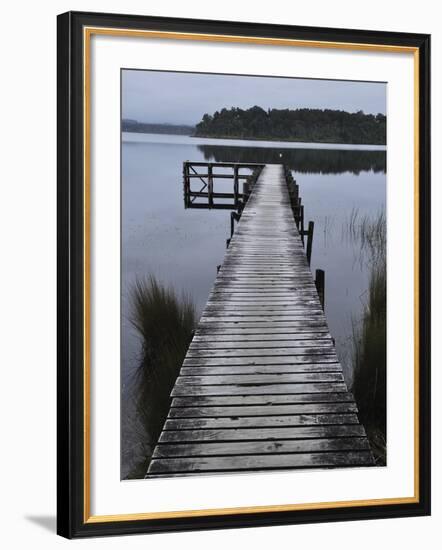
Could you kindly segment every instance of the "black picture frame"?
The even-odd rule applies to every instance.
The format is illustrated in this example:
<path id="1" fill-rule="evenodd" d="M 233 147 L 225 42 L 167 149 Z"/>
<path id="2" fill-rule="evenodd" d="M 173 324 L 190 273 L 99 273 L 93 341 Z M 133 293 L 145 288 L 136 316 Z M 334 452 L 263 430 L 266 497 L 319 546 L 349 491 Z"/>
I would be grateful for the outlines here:
<path id="1" fill-rule="evenodd" d="M 69 12 L 58 16 L 57 65 L 58 169 L 58 226 L 58 286 L 57 290 L 58 312 L 57 352 L 58 368 L 58 441 L 57 498 L 58 534 L 67 538 L 241 527 L 324 522 L 430 515 L 430 35 L 418 34 L 216 21 L 95 13 Z M 84 271 L 84 115 L 84 44 L 83 35 L 85 27 L 110 27 L 114 29 L 129 29 L 271 38 L 353 44 L 383 45 L 414 48 L 419 61 L 418 86 L 419 201 L 417 206 L 419 215 L 419 256 L 418 260 L 419 286 L 419 357 L 419 439 L 418 498 L 415 502 L 283 511 L 150 519 L 88 521 L 85 490 L 84 407 L 88 395 L 84 383 Z"/>

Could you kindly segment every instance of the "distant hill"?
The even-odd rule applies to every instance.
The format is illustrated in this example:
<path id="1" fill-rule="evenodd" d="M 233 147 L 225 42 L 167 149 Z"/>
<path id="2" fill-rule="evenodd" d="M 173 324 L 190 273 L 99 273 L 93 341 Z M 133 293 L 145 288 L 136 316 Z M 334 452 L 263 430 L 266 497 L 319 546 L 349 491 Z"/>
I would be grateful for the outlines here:
<path id="1" fill-rule="evenodd" d="M 386 116 L 381 114 L 374 115 L 366 114 L 361 111 L 354 113 L 338 110 L 322 109 L 273 109 L 265 110 L 258 106 L 246 110 L 235 108 L 228 109 L 224 108 L 220 111 L 216 111 L 213 115 L 205 114 L 200 122 L 196 125 L 194 135 L 201 137 L 272 140 L 330 143 L 367 144 L 386 145 Z"/>
<path id="2" fill-rule="evenodd" d="M 188 135 L 193 135 L 195 128 L 194 126 L 186 125 L 178 125 L 159 123 L 145 123 L 130 119 L 122 119 L 122 131 L 125 132 L 146 133 L 161 134 Z"/>

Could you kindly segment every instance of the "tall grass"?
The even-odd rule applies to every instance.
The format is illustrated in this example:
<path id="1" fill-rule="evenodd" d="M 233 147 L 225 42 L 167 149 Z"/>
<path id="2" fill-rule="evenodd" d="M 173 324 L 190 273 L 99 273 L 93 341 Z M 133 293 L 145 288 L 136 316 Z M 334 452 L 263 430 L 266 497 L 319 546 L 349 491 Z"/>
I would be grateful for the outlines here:
<path id="1" fill-rule="evenodd" d="M 359 242 L 362 251 L 369 253 L 369 261 L 376 261 L 385 257 L 386 247 L 386 222 L 385 211 L 382 210 L 373 218 L 366 215 L 361 217 L 357 208 L 353 208 L 350 214 L 347 226 L 347 230 L 350 237 L 354 242 Z"/>
<path id="2" fill-rule="evenodd" d="M 166 288 L 152 276 L 145 279 L 137 280 L 130 291 L 131 314 L 130 321 L 141 337 L 142 347 L 141 363 L 135 372 L 132 387 L 137 422 L 136 437 L 145 439 L 140 443 L 147 452 L 146 459 L 135 465 L 128 477 L 139 478 L 145 474 L 149 460 L 162 428 L 170 406 L 170 394 L 189 346 L 196 323 L 196 310 L 189 295 L 178 296 L 172 288 Z"/>
<path id="3" fill-rule="evenodd" d="M 361 250 L 367 252 L 367 259 L 369 263 L 370 275 L 367 297 L 360 322 L 353 325 L 353 353 L 354 365 L 353 392 L 358 405 L 360 419 L 366 429 L 377 463 L 383 466 L 386 462 L 386 305 L 386 224 L 385 215 L 382 211 L 375 219 L 363 218 L 359 220 L 357 214 L 352 217 L 351 229 L 355 239 L 360 240 Z"/>

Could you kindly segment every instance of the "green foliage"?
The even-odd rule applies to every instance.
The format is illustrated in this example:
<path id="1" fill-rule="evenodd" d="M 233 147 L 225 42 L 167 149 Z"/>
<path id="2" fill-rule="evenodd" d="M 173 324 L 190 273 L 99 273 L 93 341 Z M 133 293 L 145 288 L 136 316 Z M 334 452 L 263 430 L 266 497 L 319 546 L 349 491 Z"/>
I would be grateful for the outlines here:
<path id="1" fill-rule="evenodd" d="M 353 232 L 353 237 L 359 240 L 362 249 L 368 252 L 371 269 L 367 301 L 365 305 L 360 326 L 354 326 L 353 339 L 354 370 L 353 391 L 358 405 L 360 419 L 366 429 L 377 463 L 381 465 L 386 464 L 386 287 L 386 220 L 383 211 L 374 221 L 366 218 L 357 221 L 357 212 L 353 212 L 349 230 Z"/>
<path id="2" fill-rule="evenodd" d="M 153 450 L 162 428 L 170 406 L 170 394 L 181 367 L 196 325 L 196 314 L 194 305 L 188 296 L 177 297 L 173 289 L 164 287 L 153 277 L 135 281 L 130 295 L 132 308 L 130 321 L 141 336 L 142 346 L 142 360 L 134 375 L 135 407 L 138 421 L 143 429 L 139 429 L 138 437 L 147 438 L 147 448 Z M 139 477 L 145 474 L 150 457 L 146 456 L 146 461 L 134 468 L 129 477 Z"/>
<path id="3" fill-rule="evenodd" d="M 318 109 L 270 109 L 266 111 L 257 105 L 245 110 L 238 108 L 224 109 L 217 111 L 212 115 L 206 113 L 195 129 L 195 136 L 225 138 L 254 139 L 333 143 L 372 144 L 386 144 L 386 116 L 382 115 L 365 114 L 361 111 L 350 113 L 342 110 Z"/>

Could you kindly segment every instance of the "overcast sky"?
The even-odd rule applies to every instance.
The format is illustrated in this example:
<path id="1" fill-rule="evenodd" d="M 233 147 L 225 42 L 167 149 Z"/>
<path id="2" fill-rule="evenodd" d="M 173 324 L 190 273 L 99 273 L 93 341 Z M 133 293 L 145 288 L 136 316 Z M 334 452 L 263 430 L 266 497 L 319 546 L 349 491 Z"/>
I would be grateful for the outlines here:
<path id="1" fill-rule="evenodd" d="M 205 113 L 211 114 L 223 108 L 238 107 L 245 109 L 257 105 L 265 109 L 272 108 L 325 108 L 345 110 L 351 112 L 362 110 L 366 113 L 386 113 L 386 83 L 380 83 L 265 77 L 259 77 L 131 70 L 124 70 L 122 78 L 122 101 L 123 117 L 137 120 L 141 122 L 183 124 L 197 124 Z"/>

